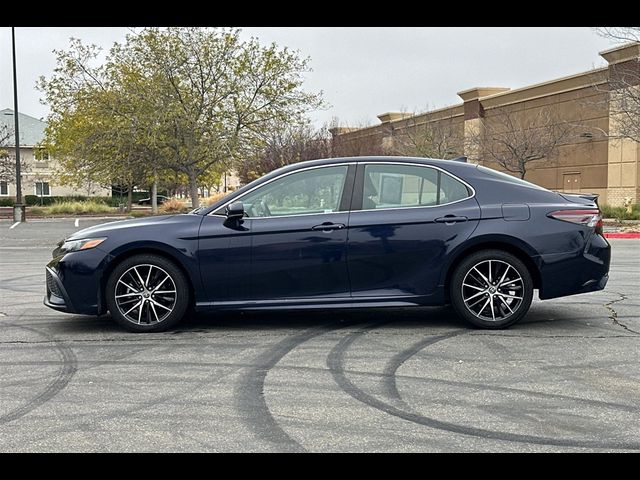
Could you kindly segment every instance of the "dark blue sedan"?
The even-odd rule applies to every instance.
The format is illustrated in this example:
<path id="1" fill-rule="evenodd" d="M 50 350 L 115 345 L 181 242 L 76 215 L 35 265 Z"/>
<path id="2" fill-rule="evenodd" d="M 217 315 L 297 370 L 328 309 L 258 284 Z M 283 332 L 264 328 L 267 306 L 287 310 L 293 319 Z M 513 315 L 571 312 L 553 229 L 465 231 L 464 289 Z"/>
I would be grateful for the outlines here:
<path id="1" fill-rule="evenodd" d="M 601 216 L 594 196 L 560 194 L 485 167 L 457 161 L 396 157 L 359 157 L 320 160 L 289 165 L 250 183 L 212 206 L 184 214 L 114 222 L 78 231 L 59 245 L 46 269 L 46 306 L 65 312 L 98 315 L 110 311 L 113 318 L 127 329 L 139 332 L 161 331 L 178 323 L 190 306 L 197 311 L 276 309 L 315 309 L 452 304 L 459 315 L 478 328 L 505 328 L 523 318 L 530 306 L 535 288 L 543 299 L 601 290 L 607 283 L 611 248 L 603 236 Z"/>

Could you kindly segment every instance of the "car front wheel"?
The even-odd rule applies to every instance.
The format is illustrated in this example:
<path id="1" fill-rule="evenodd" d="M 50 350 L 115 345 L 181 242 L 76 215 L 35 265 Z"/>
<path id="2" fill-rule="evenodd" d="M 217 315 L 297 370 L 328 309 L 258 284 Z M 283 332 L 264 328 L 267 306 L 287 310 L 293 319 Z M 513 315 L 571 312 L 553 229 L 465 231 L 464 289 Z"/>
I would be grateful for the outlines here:
<path id="1" fill-rule="evenodd" d="M 143 254 L 132 256 L 117 265 L 109 277 L 106 286 L 106 304 L 113 318 L 126 329 L 136 332 L 156 332 L 165 330 L 175 325 L 181 320 L 189 305 L 189 291 L 187 279 L 181 270 L 172 262 L 158 255 Z"/>
<path id="2" fill-rule="evenodd" d="M 488 329 L 501 329 L 512 325 L 525 316 L 529 309 L 533 298 L 533 282 L 530 274 L 523 262 L 510 253 L 499 250 L 484 250 L 472 254 L 457 266 L 451 278 L 450 293 L 451 302 L 458 315 L 477 327 Z"/>

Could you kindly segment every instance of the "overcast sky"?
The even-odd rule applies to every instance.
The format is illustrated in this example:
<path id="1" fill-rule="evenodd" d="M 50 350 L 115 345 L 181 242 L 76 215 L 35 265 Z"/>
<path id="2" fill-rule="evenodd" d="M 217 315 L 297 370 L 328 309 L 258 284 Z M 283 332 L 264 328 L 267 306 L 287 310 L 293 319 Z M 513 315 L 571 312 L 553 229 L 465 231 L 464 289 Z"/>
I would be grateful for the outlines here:
<path id="1" fill-rule="evenodd" d="M 342 125 L 375 124 L 377 114 L 389 111 L 419 111 L 460 102 L 455 92 L 478 86 L 495 86 L 516 88 L 606 65 L 597 52 L 612 47 L 611 42 L 598 36 L 592 29 L 584 27 L 507 28 L 361 27 L 265 27 L 261 28 L 243 28 L 243 35 L 257 37 L 265 43 L 273 42 L 300 51 L 301 55 L 310 57 L 313 70 L 307 76 L 305 88 L 310 91 L 324 91 L 324 99 L 332 106 L 311 116 L 318 126 L 336 116 Z M 116 41 L 123 41 L 128 30 L 124 28 L 34 28 L 18 27 L 16 33 L 20 111 L 36 117 L 45 117 L 49 110 L 39 102 L 40 94 L 35 88 L 36 79 L 41 75 L 50 76 L 55 65 L 53 49 L 65 49 L 71 36 L 107 49 Z M 11 29 L 3 26 L 0 30 L 0 109 L 13 107 L 11 64 Z"/>

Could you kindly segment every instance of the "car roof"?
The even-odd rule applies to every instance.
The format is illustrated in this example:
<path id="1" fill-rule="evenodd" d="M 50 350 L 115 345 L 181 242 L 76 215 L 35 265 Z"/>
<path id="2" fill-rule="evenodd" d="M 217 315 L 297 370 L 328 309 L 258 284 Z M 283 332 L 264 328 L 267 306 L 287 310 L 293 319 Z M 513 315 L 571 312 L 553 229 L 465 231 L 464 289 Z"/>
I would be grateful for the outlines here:
<path id="1" fill-rule="evenodd" d="M 268 173 L 262 178 L 279 175 L 286 172 L 303 168 L 335 164 L 352 163 L 413 163 L 436 166 L 446 169 L 451 167 L 476 168 L 476 164 L 469 164 L 460 160 L 450 160 L 420 157 L 398 156 L 358 156 L 354 157 L 338 157 L 304 161 L 290 164 Z"/>

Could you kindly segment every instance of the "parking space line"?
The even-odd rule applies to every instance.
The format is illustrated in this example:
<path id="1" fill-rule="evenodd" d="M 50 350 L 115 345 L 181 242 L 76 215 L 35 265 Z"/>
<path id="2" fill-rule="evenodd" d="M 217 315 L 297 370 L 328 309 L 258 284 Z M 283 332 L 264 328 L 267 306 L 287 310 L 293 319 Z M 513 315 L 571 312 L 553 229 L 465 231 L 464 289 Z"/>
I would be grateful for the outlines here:
<path id="1" fill-rule="evenodd" d="M 18 225 L 20 224 L 20 222 L 15 222 L 11 227 L 10 225 L 9 229 L 13 229 L 14 228 Z"/>

